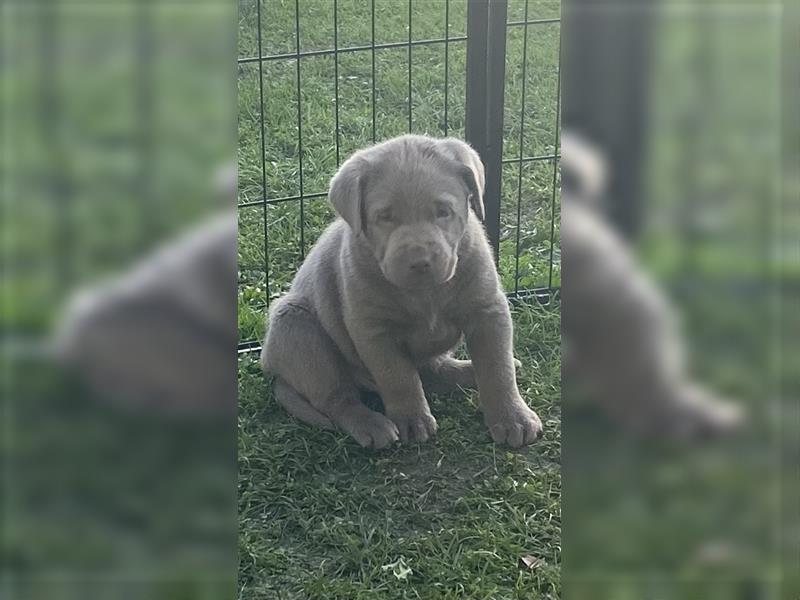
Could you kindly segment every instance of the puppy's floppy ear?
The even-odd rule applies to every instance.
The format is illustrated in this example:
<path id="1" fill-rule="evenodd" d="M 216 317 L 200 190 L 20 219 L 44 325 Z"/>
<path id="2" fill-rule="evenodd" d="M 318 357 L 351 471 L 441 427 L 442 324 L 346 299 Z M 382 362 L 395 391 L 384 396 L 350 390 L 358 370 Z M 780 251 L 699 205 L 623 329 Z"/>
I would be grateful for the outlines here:
<path id="1" fill-rule="evenodd" d="M 363 194 L 367 163 L 358 153 L 348 159 L 340 168 L 330 182 L 328 197 L 335 210 L 349 225 L 357 236 L 366 225 L 364 217 L 364 201 Z"/>
<path id="2" fill-rule="evenodd" d="M 479 219 L 483 222 L 485 215 L 483 199 L 485 183 L 484 167 L 478 154 L 468 143 L 454 138 L 448 138 L 440 141 L 440 145 L 451 159 L 454 159 L 464 167 L 464 178 L 470 191 L 469 204 Z"/>

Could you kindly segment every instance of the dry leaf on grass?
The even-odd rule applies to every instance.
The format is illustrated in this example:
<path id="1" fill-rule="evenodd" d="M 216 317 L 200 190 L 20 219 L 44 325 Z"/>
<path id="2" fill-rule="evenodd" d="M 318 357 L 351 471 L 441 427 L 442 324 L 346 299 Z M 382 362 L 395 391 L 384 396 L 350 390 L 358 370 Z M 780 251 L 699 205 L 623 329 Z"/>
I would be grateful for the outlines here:
<path id="1" fill-rule="evenodd" d="M 520 569 L 533 570 L 545 562 L 541 559 L 531 555 L 526 555 L 519 558 L 518 565 Z"/>

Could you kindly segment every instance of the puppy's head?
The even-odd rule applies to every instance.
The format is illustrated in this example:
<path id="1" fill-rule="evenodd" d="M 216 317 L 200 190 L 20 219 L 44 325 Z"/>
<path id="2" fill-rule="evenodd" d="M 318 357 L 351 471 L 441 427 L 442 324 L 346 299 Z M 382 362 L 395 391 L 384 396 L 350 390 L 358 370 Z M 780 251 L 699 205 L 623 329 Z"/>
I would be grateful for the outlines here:
<path id="1" fill-rule="evenodd" d="M 396 286 L 407 289 L 420 289 L 443 283 L 452 278 L 456 271 L 458 246 L 463 236 L 471 212 L 482 221 L 484 215 L 483 200 L 484 176 L 483 167 L 477 154 L 468 144 L 456 139 L 439 139 L 407 135 L 358 151 L 344 163 L 331 182 L 329 198 L 337 212 L 370 247 L 385 277 Z"/>

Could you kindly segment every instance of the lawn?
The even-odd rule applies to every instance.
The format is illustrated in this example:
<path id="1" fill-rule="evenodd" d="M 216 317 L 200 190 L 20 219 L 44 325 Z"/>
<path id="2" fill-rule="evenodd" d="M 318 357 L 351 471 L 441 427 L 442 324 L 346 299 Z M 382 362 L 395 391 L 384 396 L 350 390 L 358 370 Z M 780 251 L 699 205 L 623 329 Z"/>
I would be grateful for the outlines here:
<path id="1" fill-rule="evenodd" d="M 239 407 L 240 598 L 319 598 L 349 600 L 381 598 L 559 598 L 560 583 L 560 393 L 560 322 L 558 312 L 536 305 L 515 308 L 516 354 L 524 364 L 519 376 L 520 391 L 542 417 L 546 434 L 531 451 L 511 452 L 492 444 L 478 411 L 475 397 L 430 397 L 432 411 L 439 422 L 439 433 L 431 443 L 400 446 L 384 453 L 362 449 L 344 434 L 319 431 L 297 423 L 272 401 L 255 355 L 247 355 L 240 360 Z M 544 561 L 532 571 L 518 567 L 519 558 L 530 555 Z"/>
<path id="2" fill-rule="evenodd" d="M 560 313 L 558 305 L 520 304 L 514 307 L 516 355 L 524 363 L 518 374 L 521 392 L 545 423 L 545 437 L 531 449 L 513 453 L 492 444 L 478 411 L 476 395 L 428 398 L 441 428 L 434 441 L 378 453 L 360 448 L 343 434 L 318 431 L 297 423 L 276 405 L 253 352 L 239 356 L 239 432 L 240 598 L 558 598 L 560 594 Z M 239 64 L 239 331 L 242 342 L 263 337 L 266 301 L 284 294 L 305 252 L 334 216 L 324 197 L 262 206 L 258 200 L 324 193 L 338 163 L 359 146 L 408 132 L 408 47 L 375 51 L 375 121 L 372 112 L 372 52 L 340 53 L 338 82 L 340 131 L 337 157 L 335 60 L 330 54 L 300 59 L 302 155 L 298 146 L 297 66 L 294 60 L 268 60 L 263 63 L 265 174 L 266 191 L 262 189 L 259 63 Z M 550 274 L 551 220 L 555 220 L 553 280 L 559 282 L 558 197 L 553 211 L 554 162 L 546 160 L 504 166 L 500 270 L 506 290 L 547 286 Z M 504 159 L 556 154 L 559 23 L 545 23 L 528 27 L 524 127 L 521 132 L 524 27 L 509 26 Z M 463 137 L 466 46 L 460 39 L 449 44 L 445 79 L 445 46 L 439 43 L 412 47 L 411 132 Z M 295 2 L 267 1 L 262 6 L 262 54 L 295 52 Z M 300 0 L 300 51 L 333 49 L 333 3 L 327 0 Z M 367 45 L 372 38 L 369 2 L 338 1 L 339 47 Z M 408 41 L 408 1 L 375 1 L 377 44 Z M 412 4 L 412 40 L 434 39 L 445 36 L 445 3 L 414 0 Z M 256 4 L 240 2 L 239 57 L 258 56 Z M 452 0 L 449 9 L 449 37 L 461 38 L 466 32 L 466 1 Z M 528 2 L 528 20 L 558 17 L 559 2 Z M 509 4 L 509 21 L 524 20 L 525 2 Z M 519 566 L 523 555 L 542 560 L 532 569 Z M 268 243 L 264 243 L 264 217 L 267 221 Z"/>

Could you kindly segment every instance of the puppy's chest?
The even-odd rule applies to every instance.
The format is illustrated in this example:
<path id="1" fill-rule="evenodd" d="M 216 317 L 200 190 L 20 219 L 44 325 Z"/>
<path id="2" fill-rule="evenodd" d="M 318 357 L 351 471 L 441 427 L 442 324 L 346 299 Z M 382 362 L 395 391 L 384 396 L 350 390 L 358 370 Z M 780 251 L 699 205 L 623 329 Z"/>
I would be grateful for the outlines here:
<path id="1" fill-rule="evenodd" d="M 444 310 L 430 307 L 420 307 L 424 310 L 409 310 L 407 322 L 399 328 L 399 336 L 404 346 L 411 355 L 418 358 L 426 358 L 441 354 L 453 348 L 459 341 L 461 334 L 461 330 L 454 320 L 453 315 Z"/>

